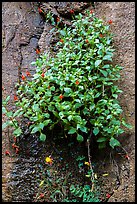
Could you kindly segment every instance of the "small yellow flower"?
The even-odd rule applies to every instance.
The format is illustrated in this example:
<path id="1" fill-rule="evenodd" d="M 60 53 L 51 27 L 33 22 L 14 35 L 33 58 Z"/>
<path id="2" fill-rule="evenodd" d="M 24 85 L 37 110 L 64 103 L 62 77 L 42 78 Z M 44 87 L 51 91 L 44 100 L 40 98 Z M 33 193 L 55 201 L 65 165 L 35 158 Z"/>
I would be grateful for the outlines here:
<path id="1" fill-rule="evenodd" d="M 46 157 L 45 159 L 46 163 L 51 164 L 52 164 L 53 160 L 51 157 Z"/>
<path id="2" fill-rule="evenodd" d="M 110 175 L 107 173 L 101 175 L 104 176 L 104 177 Z"/>
<path id="3" fill-rule="evenodd" d="M 39 187 L 43 185 L 44 184 L 44 180 L 43 179 L 39 185 Z"/>
<path id="4" fill-rule="evenodd" d="M 84 164 L 90 166 L 89 162 L 85 162 Z"/>
<path id="5" fill-rule="evenodd" d="M 89 178 L 90 177 L 92 176 L 89 175 L 84 175 Z"/>
<path id="6" fill-rule="evenodd" d="M 94 176 L 96 180 L 97 178 L 97 174 L 95 172 Z"/>

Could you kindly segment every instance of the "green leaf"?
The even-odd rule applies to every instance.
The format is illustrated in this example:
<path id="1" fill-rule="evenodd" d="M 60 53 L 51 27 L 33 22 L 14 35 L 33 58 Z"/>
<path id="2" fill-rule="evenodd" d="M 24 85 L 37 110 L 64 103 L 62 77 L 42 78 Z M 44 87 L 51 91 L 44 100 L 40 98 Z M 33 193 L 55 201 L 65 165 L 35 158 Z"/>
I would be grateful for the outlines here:
<path id="1" fill-rule="evenodd" d="M 68 119 L 70 122 L 73 118 L 73 116 L 71 115 L 70 116 L 69 114 Z"/>
<path id="2" fill-rule="evenodd" d="M 9 117 L 12 117 L 13 116 L 13 112 L 11 111 L 9 112 L 8 112 L 5 114 Z"/>
<path id="3" fill-rule="evenodd" d="M 53 107 L 55 106 L 48 106 L 48 110 L 52 112 L 55 108 Z"/>
<path id="4" fill-rule="evenodd" d="M 99 39 L 95 39 L 95 43 L 99 43 Z"/>
<path id="5" fill-rule="evenodd" d="M 95 108 L 95 104 L 93 104 L 95 103 L 91 104 L 89 108 L 90 108 L 90 112 L 91 111 Z"/>
<path id="6" fill-rule="evenodd" d="M 45 127 L 46 126 L 52 121 L 49 119 L 47 121 L 46 119 L 43 123 Z"/>
<path id="7" fill-rule="evenodd" d="M 115 92 L 120 93 L 124 92 L 123 91 L 119 89 Z"/>
<path id="8" fill-rule="evenodd" d="M 102 73 L 106 78 L 108 74 L 106 71 L 102 70 L 99 71 Z"/>
<path id="9" fill-rule="evenodd" d="M 40 74 L 34 74 L 33 77 L 33 79 L 36 79 L 40 77 Z"/>
<path id="10" fill-rule="evenodd" d="M 16 136 L 20 136 L 22 133 L 22 131 L 20 127 L 18 128 L 15 130 L 14 130 L 13 134 Z"/>
<path id="11" fill-rule="evenodd" d="M 88 129 L 87 131 L 87 127 L 80 127 L 80 130 L 83 132 L 87 133 Z"/>
<path id="12" fill-rule="evenodd" d="M 67 111 L 71 109 L 71 104 L 70 104 L 63 106 L 64 108 L 63 109 Z"/>
<path id="13" fill-rule="evenodd" d="M 107 140 L 107 138 L 106 137 L 102 137 L 98 139 L 97 138 L 97 142 L 103 142 Z"/>
<path id="14" fill-rule="evenodd" d="M 94 127 L 94 128 L 93 132 L 95 136 L 99 133 L 99 128 L 98 127 Z"/>
<path id="15" fill-rule="evenodd" d="M 7 111 L 5 107 L 2 107 L 2 114 L 5 114 Z"/>
<path id="16" fill-rule="evenodd" d="M 107 64 L 102 67 L 107 69 L 111 67 L 109 66 L 111 65 Z"/>
<path id="17" fill-rule="evenodd" d="M 50 114 L 48 113 L 44 113 L 43 116 L 47 118 L 50 118 Z"/>
<path id="18" fill-rule="evenodd" d="M 73 184 L 71 184 L 70 189 L 71 192 L 74 192 L 76 188 L 75 187 Z"/>
<path id="19" fill-rule="evenodd" d="M 81 199 L 82 197 L 84 193 L 85 192 L 81 192 L 80 191 L 79 196 Z"/>
<path id="20" fill-rule="evenodd" d="M 60 81 L 59 85 L 60 83 L 60 86 L 64 86 L 65 84 L 65 82 L 64 81 Z"/>
<path id="21" fill-rule="evenodd" d="M 50 97 L 51 96 L 52 96 L 51 90 L 47 90 L 46 92 L 46 96 Z"/>
<path id="22" fill-rule="evenodd" d="M 63 36 L 67 35 L 65 34 L 67 33 L 63 30 L 60 30 L 60 34 Z"/>
<path id="23" fill-rule="evenodd" d="M 36 126 L 32 129 L 31 133 L 35 133 L 39 131 L 39 127 L 37 126 Z"/>
<path id="24" fill-rule="evenodd" d="M 68 124 L 68 120 L 66 119 L 62 119 L 65 124 Z"/>
<path id="25" fill-rule="evenodd" d="M 76 128 L 71 128 L 68 133 L 68 134 L 72 134 L 76 133 Z"/>
<path id="26" fill-rule="evenodd" d="M 82 137 L 79 133 L 77 136 L 77 141 L 79 142 L 83 142 L 84 140 L 83 135 Z"/>
<path id="27" fill-rule="evenodd" d="M 53 113 L 58 119 L 59 117 L 59 116 L 57 111 L 53 111 Z"/>
<path id="28" fill-rule="evenodd" d="M 6 104 L 10 99 L 10 96 L 7 96 L 7 98 L 5 100 Z"/>
<path id="29" fill-rule="evenodd" d="M 79 103 L 81 103 L 81 101 L 82 100 L 78 99 L 73 100 Z"/>
<path id="30" fill-rule="evenodd" d="M 42 87 L 38 87 L 38 91 L 43 92 L 46 90 Z"/>
<path id="31" fill-rule="evenodd" d="M 94 98 L 98 98 L 101 94 L 99 91 L 94 97 Z"/>
<path id="32" fill-rule="evenodd" d="M 36 65 L 36 62 L 31 62 L 31 65 Z"/>
<path id="33" fill-rule="evenodd" d="M 71 92 L 71 88 L 64 88 L 64 90 L 66 93 L 70 93 Z"/>
<path id="34" fill-rule="evenodd" d="M 85 107 L 83 110 L 84 115 L 89 115 L 90 113 L 88 109 L 88 108 Z"/>
<path id="35" fill-rule="evenodd" d="M 111 119 L 112 117 L 112 115 L 108 115 L 106 119 Z"/>
<path id="36" fill-rule="evenodd" d="M 43 130 L 44 126 L 45 126 L 44 123 L 39 123 L 38 127 L 40 127 L 38 128 Z"/>
<path id="37" fill-rule="evenodd" d="M 18 117 L 23 114 L 23 110 L 22 112 L 20 109 L 16 111 L 13 115 L 13 117 L 19 116 Z"/>
<path id="38" fill-rule="evenodd" d="M 9 123 L 12 123 L 12 121 L 6 121 L 6 122 L 2 124 L 2 130 L 6 128 L 8 125 L 12 125 Z"/>
<path id="39" fill-rule="evenodd" d="M 118 135 L 124 133 L 124 130 L 120 128 L 117 130 L 117 133 Z"/>
<path id="40" fill-rule="evenodd" d="M 97 67 L 101 64 L 102 60 L 96 60 L 95 63 L 95 67 Z"/>
<path id="41" fill-rule="evenodd" d="M 35 122 L 39 120 L 38 117 L 39 116 L 33 116 L 35 117 L 30 117 L 31 122 L 32 121 L 36 121 Z"/>
<path id="42" fill-rule="evenodd" d="M 50 89 L 51 91 L 55 91 L 55 87 L 53 86 L 51 86 Z"/>
<path id="43" fill-rule="evenodd" d="M 76 115 L 77 116 L 73 116 L 73 120 L 75 120 L 77 122 L 81 121 L 82 118 L 80 116 Z"/>
<path id="44" fill-rule="evenodd" d="M 46 139 L 46 135 L 42 133 L 40 135 L 40 140 L 44 142 Z"/>
<path id="45" fill-rule="evenodd" d="M 87 127 L 83 126 L 79 124 L 77 124 L 77 129 L 79 129 L 83 132 L 87 133 Z"/>
<path id="46" fill-rule="evenodd" d="M 89 66 L 86 66 L 86 69 L 89 71 L 91 71 L 93 68 Z"/>
<path id="47" fill-rule="evenodd" d="M 2 100 L 2 105 L 6 105 L 6 104 L 5 100 Z"/>
<path id="48" fill-rule="evenodd" d="M 106 43 L 107 44 L 109 45 L 111 42 L 111 40 L 109 38 Z"/>
<path id="49" fill-rule="evenodd" d="M 76 159 L 76 161 L 80 161 L 85 160 L 85 156 L 78 156 Z"/>
<path id="50" fill-rule="evenodd" d="M 105 84 L 110 85 L 114 84 L 112 83 L 114 82 L 108 82 Z"/>
<path id="51" fill-rule="evenodd" d="M 59 115 L 61 119 L 64 117 L 64 112 L 59 112 Z"/>
<path id="52" fill-rule="evenodd" d="M 106 131 L 111 134 L 113 133 L 114 129 L 112 128 L 106 128 Z"/>
<path id="53" fill-rule="evenodd" d="M 95 87 L 98 88 L 102 86 L 102 84 L 99 84 Z"/>
<path id="54" fill-rule="evenodd" d="M 132 128 L 132 125 L 129 124 L 124 121 L 122 121 L 122 124 L 126 127 L 130 129 Z"/>
<path id="55" fill-rule="evenodd" d="M 107 60 L 112 61 L 112 56 L 110 55 L 105 55 L 103 58 L 103 60 Z"/>
<path id="56" fill-rule="evenodd" d="M 80 103 L 76 103 L 75 106 L 76 109 L 82 106 L 84 104 Z"/>
<path id="57" fill-rule="evenodd" d="M 80 129 L 81 125 L 79 124 L 77 124 L 77 130 Z"/>
<path id="58" fill-rule="evenodd" d="M 32 107 L 32 108 L 34 112 L 38 112 L 40 109 L 38 104 L 34 104 Z"/>
<path id="59" fill-rule="evenodd" d="M 118 95 L 116 94 L 112 94 L 113 97 L 117 99 L 118 97 Z"/>
<path id="60" fill-rule="evenodd" d="M 116 146 L 120 146 L 121 145 L 119 141 L 113 137 L 112 136 L 109 142 L 110 146 L 113 148 Z"/>
<path id="61" fill-rule="evenodd" d="M 92 79 L 94 80 L 98 78 L 98 76 L 93 76 Z"/>
<path id="62" fill-rule="evenodd" d="M 94 119 L 90 119 L 90 122 L 93 126 L 95 124 L 96 120 Z"/>

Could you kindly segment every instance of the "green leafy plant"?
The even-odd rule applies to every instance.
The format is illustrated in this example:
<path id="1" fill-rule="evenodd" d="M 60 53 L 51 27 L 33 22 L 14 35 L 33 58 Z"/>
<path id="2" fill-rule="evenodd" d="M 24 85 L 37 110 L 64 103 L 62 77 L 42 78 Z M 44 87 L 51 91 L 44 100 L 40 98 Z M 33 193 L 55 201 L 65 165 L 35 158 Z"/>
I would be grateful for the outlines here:
<path id="1" fill-rule="evenodd" d="M 8 110 L 7 105 L 8 107 L 8 103 L 10 99 L 10 96 L 7 96 L 7 98 L 2 100 L 2 114 L 6 115 L 8 119 L 5 123 L 2 124 L 2 129 L 6 128 L 6 127 L 10 126 L 14 128 L 13 135 L 15 135 L 17 137 L 21 135 L 23 133 L 21 128 L 20 127 L 18 122 L 17 117 L 20 117 L 21 116 L 23 112 L 21 110 L 23 109 L 21 108 L 14 112 L 10 110 Z"/>
<path id="2" fill-rule="evenodd" d="M 55 25 L 55 20 L 53 15 L 50 10 L 45 17 L 46 17 L 46 20 L 47 22 L 53 24 L 51 25 Z"/>
<path id="3" fill-rule="evenodd" d="M 104 25 L 102 20 L 97 18 L 94 13 L 88 11 L 85 18 L 81 13 L 76 15 L 74 20 L 72 20 L 72 26 L 59 29 L 60 39 L 56 46 L 59 47 L 58 52 L 54 58 L 46 54 L 40 56 L 36 61 L 32 63 L 36 67 L 36 71 L 31 81 L 24 78 L 23 79 L 20 85 L 18 85 L 17 92 L 18 100 L 15 101 L 17 108 L 10 116 L 3 103 L 3 109 L 4 111 L 12 122 L 8 122 L 2 126 L 5 126 L 14 124 L 12 119 L 19 116 L 27 118 L 30 122 L 29 129 L 31 133 L 39 133 L 40 141 L 45 141 L 46 137 L 49 132 L 56 132 L 57 127 L 65 137 L 74 136 L 80 142 L 89 139 L 95 138 L 99 145 L 99 149 L 105 147 L 107 143 L 113 148 L 121 143 L 117 140 L 117 136 L 124 132 L 123 125 L 130 129 L 130 125 L 126 124 L 125 119 L 121 117 L 122 109 L 118 100 L 118 96 L 122 91 L 117 87 L 116 83 L 120 77 L 121 66 L 112 64 L 113 55 L 115 50 L 112 44 L 113 39 L 110 30 L 110 25 Z M 15 122 L 16 125 L 14 133 L 16 137 L 23 133 L 17 122 Z M 51 13 L 48 17 L 51 18 Z"/>
<path id="4" fill-rule="evenodd" d="M 94 191 L 93 193 L 91 190 L 91 189 L 90 185 L 84 185 L 84 187 L 77 185 L 76 184 L 76 188 L 74 185 L 71 185 L 70 188 L 71 195 L 72 194 L 76 197 L 77 202 L 78 200 L 77 198 L 81 198 L 80 201 L 81 202 L 100 202 L 99 198 L 98 200 L 99 193 Z"/>

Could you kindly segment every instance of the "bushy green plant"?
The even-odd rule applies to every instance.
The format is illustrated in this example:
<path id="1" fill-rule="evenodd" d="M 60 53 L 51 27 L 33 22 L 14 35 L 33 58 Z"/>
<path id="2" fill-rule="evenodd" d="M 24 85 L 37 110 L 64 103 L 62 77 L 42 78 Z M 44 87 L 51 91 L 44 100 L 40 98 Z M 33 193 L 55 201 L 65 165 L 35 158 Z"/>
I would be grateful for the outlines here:
<path id="1" fill-rule="evenodd" d="M 125 131 L 120 127 L 123 125 L 129 128 L 130 126 L 125 123 L 125 119 L 121 117 L 122 109 L 118 100 L 118 95 L 122 92 L 115 83 L 120 77 L 121 66 L 112 64 L 112 59 L 114 51 L 115 51 L 112 44 L 112 35 L 110 31 L 110 25 L 104 25 L 102 20 L 97 18 L 94 13 L 88 11 L 86 17 L 79 13 L 72 22 L 72 26 L 59 30 L 60 35 L 60 39 L 56 46 L 59 48 L 58 52 L 55 57 L 50 57 L 45 54 L 40 56 L 36 61 L 32 63 L 36 68 L 36 72 L 31 81 L 23 78 L 23 80 L 19 86 L 17 92 L 18 100 L 15 101 L 18 108 L 15 112 L 10 114 L 9 117 L 10 121 L 2 126 L 10 125 L 15 126 L 14 136 L 18 136 L 23 133 L 15 117 L 22 116 L 26 118 L 31 122 L 29 128 L 31 133 L 39 133 L 41 142 L 46 140 L 46 133 L 58 127 L 64 136 L 75 136 L 78 141 L 81 142 L 91 137 L 95 137 L 98 143 L 100 148 L 104 148 L 108 142 L 112 148 L 120 145 L 120 144 L 116 137 Z M 4 114 L 9 113 L 5 107 L 5 100 L 3 106 Z"/>

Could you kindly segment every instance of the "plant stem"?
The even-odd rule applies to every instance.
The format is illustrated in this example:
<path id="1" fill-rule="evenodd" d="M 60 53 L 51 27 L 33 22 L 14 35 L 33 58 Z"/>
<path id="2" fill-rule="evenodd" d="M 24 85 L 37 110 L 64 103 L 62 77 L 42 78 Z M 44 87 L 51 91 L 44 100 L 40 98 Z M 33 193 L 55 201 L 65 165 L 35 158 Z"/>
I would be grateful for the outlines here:
<path id="1" fill-rule="evenodd" d="M 102 96 L 104 96 L 104 82 L 102 87 L 103 91 Z"/>
<path id="2" fill-rule="evenodd" d="M 93 168 L 91 162 L 90 148 L 90 141 L 91 140 L 87 139 L 88 151 L 88 156 L 90 167 L 91 173 L 92 173 L 91 177 L 92 185 L 91 191 L 93 191 L 94 187 L 94 175 Z M 91 133 L 92 135 L 92 132 Z"/>

